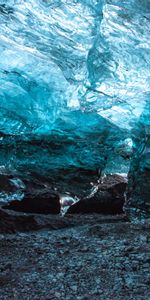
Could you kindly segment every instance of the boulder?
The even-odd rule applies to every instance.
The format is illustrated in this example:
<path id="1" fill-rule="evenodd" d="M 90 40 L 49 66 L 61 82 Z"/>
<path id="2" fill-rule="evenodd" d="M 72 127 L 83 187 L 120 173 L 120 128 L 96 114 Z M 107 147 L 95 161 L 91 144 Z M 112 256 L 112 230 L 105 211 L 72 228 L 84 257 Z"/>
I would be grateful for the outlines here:
<path id="1" fill-rule="evenodd" d="M 28 216 L 19 215 L 17 216 L 6 212 L 2 209 L 0 207 L 0 233 L 14 233 L 18 231 L 24 231 L 35 230 L 39 229 L 39 226 L 36 221 L 32 215 Z"/>
<path id="2" fill-rule="evenodd" d="M 26 193 L 24 198 L 22 201 L 18 201 L 16 200 L 11 202 L 10 204 L 3 206 L 3 209 L 6 209 L 29 213 L 51 214 L 59 214 L 60 212 L 60 203 L 58 194 L 54 193 L 55 192 L 50 192 L 46 190 L 47 191 L 40 191 L 32 194 Z"/>
<path id="3" fill-rule="evenodd" d="M 76 203 L 71 206 L 70 207 L 67 212 L 68 214 L 83 213 L 93 213 L 110 214 L 114 215 L 115 214 L 119 214 L 123 213 L 123 207 L 125 200 L 124 194 L 126 189 L 127 181 L 126 177 L 121 176 L 116 174 L 112 175 L 113 174 L 107 174 L 103 179 L 101 183 L 97 185 L 97 191 L 94 195 L 92 194 L 88 197 L 83 199 Z"/>
<path id="4" fill-rule="evenodd" d="M 44 228 L 48 228 L 48 230 L 53 230 L 71 227 L 72 226 L 74 226 L 74 221 L 76 225 L 76 221 L 73 220 L 69 218 L 61 218 L 60 215 L 54 215 L 34 214 L 30 214 L 20 212 L 16 212 L 12 210 L 10 210 L 4 211 L 0 205 L 0 234 L 30 231 L 44 229 Z"/>
<path id="5" fill-rule="evenodd" d="M 98 190 L 104 191 L 108 191 L 113 197 L 124 197 L 124 194 L 126 190 L 128 181 L 127 179 L 127 175 L 125 173 L 124 175 L 118 174 L 108 174 L 103 177 L 101 182 L 98 186 Z"/>
<path id="6" fill-rule="evenodd" d="M 106 191 L 102 191 L 95 194 L 93 197 L 81 200 L 73 205 L 69 208 L 67 213 L 70 214 L 79 213 L 83 214 L 82 213 L 86 214 L 87 213 L 93 213 L 110 214 L 114 215 L 115 214 L 119 214 L 123 213 L 123 210 L 124 198 L 114 198 L 110 193 Z"/>

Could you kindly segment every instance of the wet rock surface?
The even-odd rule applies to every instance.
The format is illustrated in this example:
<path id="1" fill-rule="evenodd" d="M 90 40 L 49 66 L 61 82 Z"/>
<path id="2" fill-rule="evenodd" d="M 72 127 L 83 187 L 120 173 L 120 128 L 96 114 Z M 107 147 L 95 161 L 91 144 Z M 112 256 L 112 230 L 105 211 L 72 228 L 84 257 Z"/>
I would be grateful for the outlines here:
<path id="1" fill-rule="evenodd" d="M 55 231 L 50 227 L 44 230 L 0 235 L 0 300 L 16 299 L 48 300 L 52 299 L 77 300 L 124 299 L 147 300 L 150 296 L 150 276 L 149 272 L 150 264 L 150 257 L 149 248 L 150 236 L 149 232 L 150 226 L 148 223 L 142 224 L 131 224 L 122 217 L 105 217 L 96 215 L 69 216 L 64 218 L 64 221 L 68 222 L 68 227 L 64 228 L 55 226 Z M 49 216 L 49 221 L 60 224 L 60 217 L 56 216 Z"/>

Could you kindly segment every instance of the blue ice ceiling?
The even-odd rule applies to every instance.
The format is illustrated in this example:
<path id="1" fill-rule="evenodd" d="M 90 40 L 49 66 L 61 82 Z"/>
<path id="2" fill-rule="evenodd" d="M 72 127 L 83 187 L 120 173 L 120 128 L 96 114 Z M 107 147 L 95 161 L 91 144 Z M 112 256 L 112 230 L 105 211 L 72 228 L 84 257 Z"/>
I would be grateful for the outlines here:
<path id="1" fill-rule="evenodd" d="M 23 1 L 15 0 L 13 1 L 0 1 L 0 84 L 1 112 L 0 127 L 3 132 L 16 134 L 29 133 L 49 133 L 51 129 L 55 128 L 55 123 L 58 117 L 62 117 L 64 113 L 74 110 L 80 110 L 84 112 L 94 112 L 122 128 L 131 129 L 143 110 L 149 89 L 148 67 L 150 62 L 149 47 L 149 23 L 150 1 L 91 1 L 72 1 L 61 1 L 39 0 Z"/>
<path id="2" fill-rule="evenodd" d="M 132 144 L 133 130 L 147 106 L 149 99 L 150 33 L 150 0 L 124 0 L 37 0 L 10 0 L 8 1 L 0 1 L 0 102 L 1 168 L 5 168 L 7 172 L 23 173 L 32 177 L 34 173 L 48 177 L 54 172 L 57 178 L 59 170 L 90 170 L 105 169 L 109 172 L 128 172 L 129 160 L 132 150 Z"/>

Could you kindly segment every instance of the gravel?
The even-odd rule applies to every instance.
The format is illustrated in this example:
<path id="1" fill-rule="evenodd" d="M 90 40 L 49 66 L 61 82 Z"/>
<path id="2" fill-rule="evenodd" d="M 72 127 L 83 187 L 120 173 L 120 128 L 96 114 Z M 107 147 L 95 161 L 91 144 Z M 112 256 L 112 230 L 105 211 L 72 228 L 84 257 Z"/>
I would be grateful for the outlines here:
<path id="1" fill-rule="evenodd" d="M 99 215 L 81 215 L 65 217 L 71 225 L 61 229 L 59 220 L 59 227 L 55 226 L 55 230 L 51 228 L 46 228 L 35 231 L 9 233 L 0 234 L 0 300 L 49 300 L 53 299 L 76 300 L 107 300 L 112 299 L 121 300 L 146 300 L 150 299 L 150 254 L 149 249 L 150 233 L 149 235 L 150 224 L 131 224 L 120 217 L 103 217 Z M 57 223 L 55 217 L 55 224 Z"/>

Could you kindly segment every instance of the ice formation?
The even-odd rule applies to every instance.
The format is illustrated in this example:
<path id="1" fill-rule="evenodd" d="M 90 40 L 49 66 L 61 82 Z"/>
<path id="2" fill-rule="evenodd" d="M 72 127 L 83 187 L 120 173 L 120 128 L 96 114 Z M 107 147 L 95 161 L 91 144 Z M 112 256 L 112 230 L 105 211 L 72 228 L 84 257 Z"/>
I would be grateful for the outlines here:
<path id="1" fill-rule="evenodd" d="M 148 186 L 149 170 L 149 84 L 150 48 L 150 0 L 144 0 L 45 0 L 0 0 L 0 169 L 7 174 L 13 174 L 23 180 L 41 182 L 63 192 L 70 192 L 76 194 L 86 191 L 89 187 L 90 183 L 97 180 L 101 172 L 109 173 L 128 172 L 131 159 L 126 209 L 130 213 L 143 209 L 149 214 L 149 190 Z"/>

